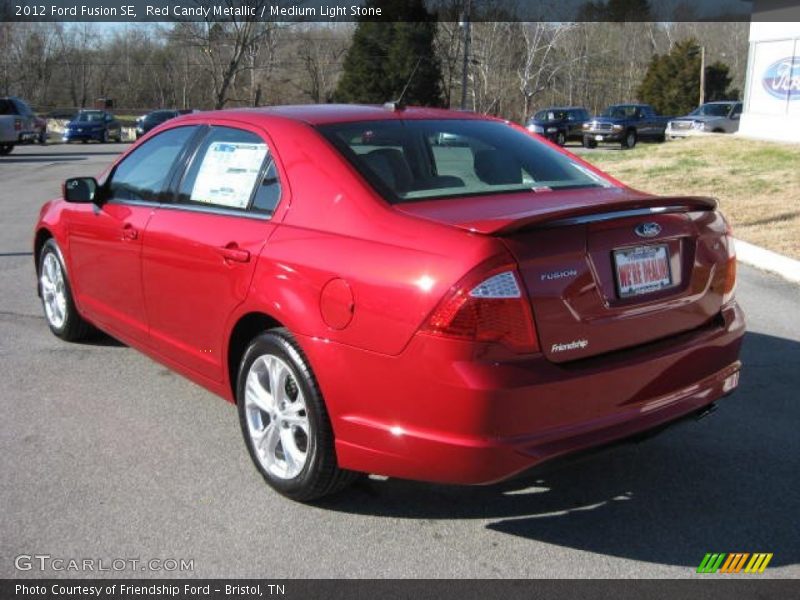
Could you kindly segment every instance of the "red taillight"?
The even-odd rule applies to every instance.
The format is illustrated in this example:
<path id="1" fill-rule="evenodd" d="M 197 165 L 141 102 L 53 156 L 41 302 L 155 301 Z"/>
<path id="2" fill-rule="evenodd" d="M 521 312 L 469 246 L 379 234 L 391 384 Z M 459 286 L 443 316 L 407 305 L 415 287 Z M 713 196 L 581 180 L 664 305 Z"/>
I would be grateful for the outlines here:
<path id="1" fill-rule="evenodd" d="M 443 300 L 429 318 L 422 331 L 429 334 L 473 341 L 502 343 L 518 353 L 537 352 L 538 346 L 530 306 L 513 265 L 504 265 L 488 272 L 480 269 L 464 278 Z"/>
<path id="2" fill-rule="evenodd" d="M 23 124 L 21 120 L 15 120 L 14 122 L 14 126 L 16 131 L 21 131 L 22 129 Z"/>

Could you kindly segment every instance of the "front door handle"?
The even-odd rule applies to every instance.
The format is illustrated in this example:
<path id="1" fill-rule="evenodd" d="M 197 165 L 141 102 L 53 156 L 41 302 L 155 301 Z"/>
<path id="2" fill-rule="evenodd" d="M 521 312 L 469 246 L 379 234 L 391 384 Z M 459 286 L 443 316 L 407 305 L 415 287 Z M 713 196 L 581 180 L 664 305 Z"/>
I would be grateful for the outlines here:
<path id="1" fill-rule="evenodd" d="M 225 246 L 217 248 L 218 253 L 227 261 L 246 263 L 250 261 L 250 252 L 240 248 L 234 241 Z"/>
<path id="2" fill-rule="evenodd" d="M 138 232 L 133 226 L 129 224 L 124 224 L 122 231 L 122 239 L 125 240 L 130 240 L 130 241 L 138 239 Z"/>

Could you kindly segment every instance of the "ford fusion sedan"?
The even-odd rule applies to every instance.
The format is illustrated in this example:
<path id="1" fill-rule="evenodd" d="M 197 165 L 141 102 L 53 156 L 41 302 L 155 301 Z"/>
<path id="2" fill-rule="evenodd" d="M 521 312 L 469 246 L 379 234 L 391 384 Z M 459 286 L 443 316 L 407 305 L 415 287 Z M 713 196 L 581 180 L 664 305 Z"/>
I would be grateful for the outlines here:
<path id="1" fill-rule="evenodd" d="M 706 103 L 697 108 L 686 116 L 671 120 L 667 123 L 666 134 L 668 138 L 673 139 L 695 135 L 699 133 L 734 133 L 738 131 L 740 118 L 744 105 L 740 102 L 731 102 L 719 101 Z"/>
<path id="2" fill-rule="evenodd" d="M 121 126 L 114 116 L 103 110 L 81 110 L 68 122 L 64 130 L 62 140 L 66 142 L 80 141 L 85 143 L 90 140 L 104 143 L 112 141 L 122 142 L 122 133 Z"/>
<path id="3" fill-rule="evenodd" d="M 201 113 L 175 118 L 143 137 L 100 176 L 67 179 L 61 197 L 44 204 L 35 230 L 34 249 L 39 292 L 49 329 L 63 340 L 78 341 L 99 328 L 235 404 L 247 450 L 266 483 L 287 496 L 304 502 L 334 492 L 362 473 L 446 483 L 485 484 L 508 478 L 548 459 L 651 431 L 704 410 L 737 387 L 744 318 L 734 298 L 736 264 L 731 233 L 713 198 L 656 196 L 631 189 L 578 158 L 544 143 L 521 127 L 489 117 L 442 110 L 350 105 L 322 105 Z"/>

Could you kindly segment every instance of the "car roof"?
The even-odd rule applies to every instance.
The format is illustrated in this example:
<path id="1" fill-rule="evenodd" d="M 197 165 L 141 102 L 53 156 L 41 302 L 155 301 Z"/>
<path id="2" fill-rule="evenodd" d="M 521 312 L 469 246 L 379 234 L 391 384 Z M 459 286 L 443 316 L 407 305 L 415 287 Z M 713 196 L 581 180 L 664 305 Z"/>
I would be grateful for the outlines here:
<path id="1" fill-rule="evenodd" d="M 252 119 L 256 117 L 278 117 L 313 125 L 378 120 L 468 119 L 473 120 L 484 120 L 493 118 L 471 112 L 422 107 L 410 107 L 399 109 L 393 109 L 378 105 L 336 104 L 310 104 L 306 105 L 294 105 L 254 108 L 238 108 L 186 115 L 183 119 L 223 118 L 227 117 Z"/>

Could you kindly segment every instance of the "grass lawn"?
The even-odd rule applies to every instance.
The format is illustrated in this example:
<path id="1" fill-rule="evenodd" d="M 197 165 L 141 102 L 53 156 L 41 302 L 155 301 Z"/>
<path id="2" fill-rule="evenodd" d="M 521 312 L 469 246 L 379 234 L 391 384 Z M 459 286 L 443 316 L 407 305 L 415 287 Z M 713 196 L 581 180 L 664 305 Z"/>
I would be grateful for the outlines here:
<path id="1" fill-rule="evenodd" d="M 659 144 L 639 144 L 632 152 L 599 148 L 591 151 L 580 151 L 581 156 L 636 189 L 662 195 L 701 195 L 717 197 L 724 213 L 734 227 L 734 236 L 800 260 L 800 145 L 756 141 L 721 135 L 686 139 Z"/>

